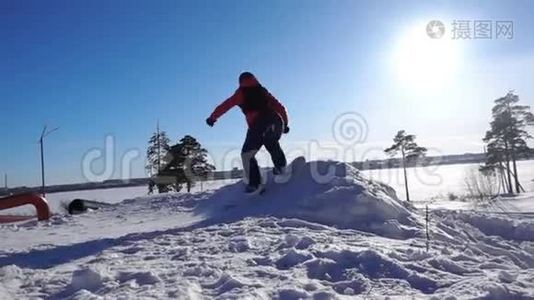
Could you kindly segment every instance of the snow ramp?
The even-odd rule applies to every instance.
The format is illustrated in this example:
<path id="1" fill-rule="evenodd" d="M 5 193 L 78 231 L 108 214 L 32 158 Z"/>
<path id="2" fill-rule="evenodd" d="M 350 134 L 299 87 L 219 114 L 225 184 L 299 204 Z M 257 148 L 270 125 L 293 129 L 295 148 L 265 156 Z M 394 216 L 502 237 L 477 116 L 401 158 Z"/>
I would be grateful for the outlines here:
<path id="1" fill-rule="evenodd" d="M 282 218 L 294 218 L 340 228 L 361 230 L 392 238 L 410 238 L 421 232 L 421 223 L 412 206 L 408 203 L 398 199 L 393 189 L 385 184 L 368 179 L 357 169 L 348 164 L 334 161 L 319 161 L 305 162 L 303 158 L 299 158 L 289 165 L 287 175 L 274 177 L 270 171 L 263 175 L 266 180 L 266 193 L 250 196 L 243 193 L 244 185 L 242 181 L 220 188 L 209 195 L 197 195 L 198 203 L 188 203 L 195 206 L 195 213 L 203 215 L 207 223 L 233 222 L 248 217 L 263 217 L 270 216 Z M 190 198 L 183 198 L 183 201 L 194 201 Z"/>

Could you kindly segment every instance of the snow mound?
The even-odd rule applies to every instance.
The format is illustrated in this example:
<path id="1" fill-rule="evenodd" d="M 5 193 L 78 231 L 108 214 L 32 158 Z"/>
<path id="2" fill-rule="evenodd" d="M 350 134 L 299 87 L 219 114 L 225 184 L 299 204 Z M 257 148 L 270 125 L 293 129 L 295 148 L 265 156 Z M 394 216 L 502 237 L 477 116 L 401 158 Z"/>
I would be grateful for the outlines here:
<path id="1" fill-rule="evenodd" d="M 242 181 L 220 188 L 207 197 L 200 197 L 194 213 L 203 215 L 209 220 L 216 222 L 232 222 L 248 217 L 254 217 L 273 216 L 287 218 L 293 218 L 339 228 L 352 229 L 375 233 L 392 238 L 408 238 L 417 235 L 421 228 L 420 223 L 414 209 L 409 203 L 399 200 L 391 187 L 367 178 L 355 168 L 347 164 L 333 161 L 315 161 L 306 163 L 303 159 L 297 159 L 288 167 L 289 173 L 284 177 L 273 177 L 270 173 L 266 175 L 266 191 L 263 195 L 249 196 L 243 194 L 244 185 Z M 184 197 L 176 205 L 184 204 L 191 207 L 192 197 Z"/>

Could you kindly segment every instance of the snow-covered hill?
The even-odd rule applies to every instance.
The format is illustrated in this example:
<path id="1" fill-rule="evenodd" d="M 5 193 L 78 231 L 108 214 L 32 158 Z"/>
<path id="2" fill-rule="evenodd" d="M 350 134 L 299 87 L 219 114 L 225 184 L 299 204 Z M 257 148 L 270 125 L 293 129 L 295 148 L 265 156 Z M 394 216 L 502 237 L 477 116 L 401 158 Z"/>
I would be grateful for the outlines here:
<path id="1" fill-rule="evenodd" d="M 202 193 L 161 195 L 125 200 L 112 207 L 78 216 L 55 216 L 48 222 L 30 222 L 0 226 L 0 299 L 48 298 L 52 299 L 147 298 L 271 298 L 290 299 L 309 298 L 320 299 L 393 296 L 403 299 L 407 296 L 441 299 L 445 297 L 511 299 L 534 298 L 534 220 L 527 215 L 493 215 L 442 210 L 432 211 L 429 225 L 430 249 L 426 251 L 425 219 L 423 213 L 397 198 L 393 189 L 383 184 L 369 180 L 357 170 L 343 163 L 321 161 L 309 163 L 297 160 L 294 164 L 292 176 L 285 178 L 269 178 L 265 195 L 243 196 L 241 181 L 216 190 Z"/>

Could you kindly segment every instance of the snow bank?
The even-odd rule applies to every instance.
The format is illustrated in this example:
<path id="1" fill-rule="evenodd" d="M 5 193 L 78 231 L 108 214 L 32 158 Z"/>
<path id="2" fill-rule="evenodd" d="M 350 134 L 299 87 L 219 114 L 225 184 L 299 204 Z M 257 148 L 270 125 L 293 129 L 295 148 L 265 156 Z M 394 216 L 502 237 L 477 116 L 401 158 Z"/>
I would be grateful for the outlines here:
<path id="1" fill-rule="evenodd" d="M 509 216 L 476 213 L 474 212 L 459 212 L 458 214 L 459 218 L 480 230 L 486 235 L 499 236 L 506 239 L 525 241 L 534 241 L 534 222 L 518 220 L 513 215 Z"/>
<path id="2" fill-rule="evenodd" d="M 242 181 L 224 187 L 203 198 L 197 207 L 196 213 L 203 214 L 209 219 L 218 221 L 233 221 L 250 216 L 274 216 L 288 218 L 295 218 L 341 228 L 348 228 L 377 233 L 387 237 L 402 238 L 413 237 L 419 232 L 421 227 L 415 214 L 415 210 L 409 203 L 399 200 L 391 187 L 371 180 L 367 178 L 355 168 L 347 164 L 333 161 L 317 161 L 305 163 L 303 159 L 297 159 L 287 168 L 292 172 L 284 178 L 277 177 L 273 178 L 271 174 L 266 175 L 266 191 L 263 195 L 249 196 L 243 194 L 244 185 Z M 191 198 L 181 200 L 190 204 Z"/>

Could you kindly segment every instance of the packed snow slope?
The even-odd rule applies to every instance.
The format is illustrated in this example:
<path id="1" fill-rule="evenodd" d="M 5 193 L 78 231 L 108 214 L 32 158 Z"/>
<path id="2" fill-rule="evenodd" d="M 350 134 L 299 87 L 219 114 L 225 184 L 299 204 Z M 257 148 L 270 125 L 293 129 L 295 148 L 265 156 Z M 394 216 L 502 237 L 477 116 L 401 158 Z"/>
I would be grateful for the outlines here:
<path id="1" fill-rule="evenodd" d="M 197 299 L 212 298 L 309 299 L 378 298 L 385 296 L 397 297 L 432 298 L 534 299 L 534 220 L 527 215 L 492 215 L 441 210 L 431 212 L 429 228 L 430 245 L 427 252 L 424 215 L 407 203 L 400 201 L 390 187 L 367 179 L 357 170 L 343 163 L 321 161 L 306 163 L 298 158 L 291 166 L 292 174 L 282 178 L 267 177 L 267 191 L 264 195 L 244 196 L 242 182 L 231 184 L 214 191 L 191 194 L 168 194 L 126 200 L 112 207 L 76 216 L 56 216 L 46 223 L 30 222 L 0 226 L 0 299 L 65 299 L 144 298 Z"/>
<path id="2" fill-rule="evenodd" d="M 256 217 L 271 216 L 283 218 L 297 218 L 340 228 L 349 228 L 378 233 L 386 236 L 402 238 L 414 236 L 421 227 L 413 208 L 396 197 L 394 190 L 383 184 L 366 179 L 358 170 L 343 163 L 320 161 L 306 163 L 303 158 L 298 158 L 290 166 L 288 176 L 272 178 L 271 174 L 267 174 L 266 193 L 255 197 L 248 197 L 243 195 L 243 183 L 241 182 L 223 187 L 210 197 L 200 197 L 205 200 L 197 201 L 194 205 L 196 214 L 202 214 L 205 218 L 207 223 L 233 222 L 248 217 Z"/>

